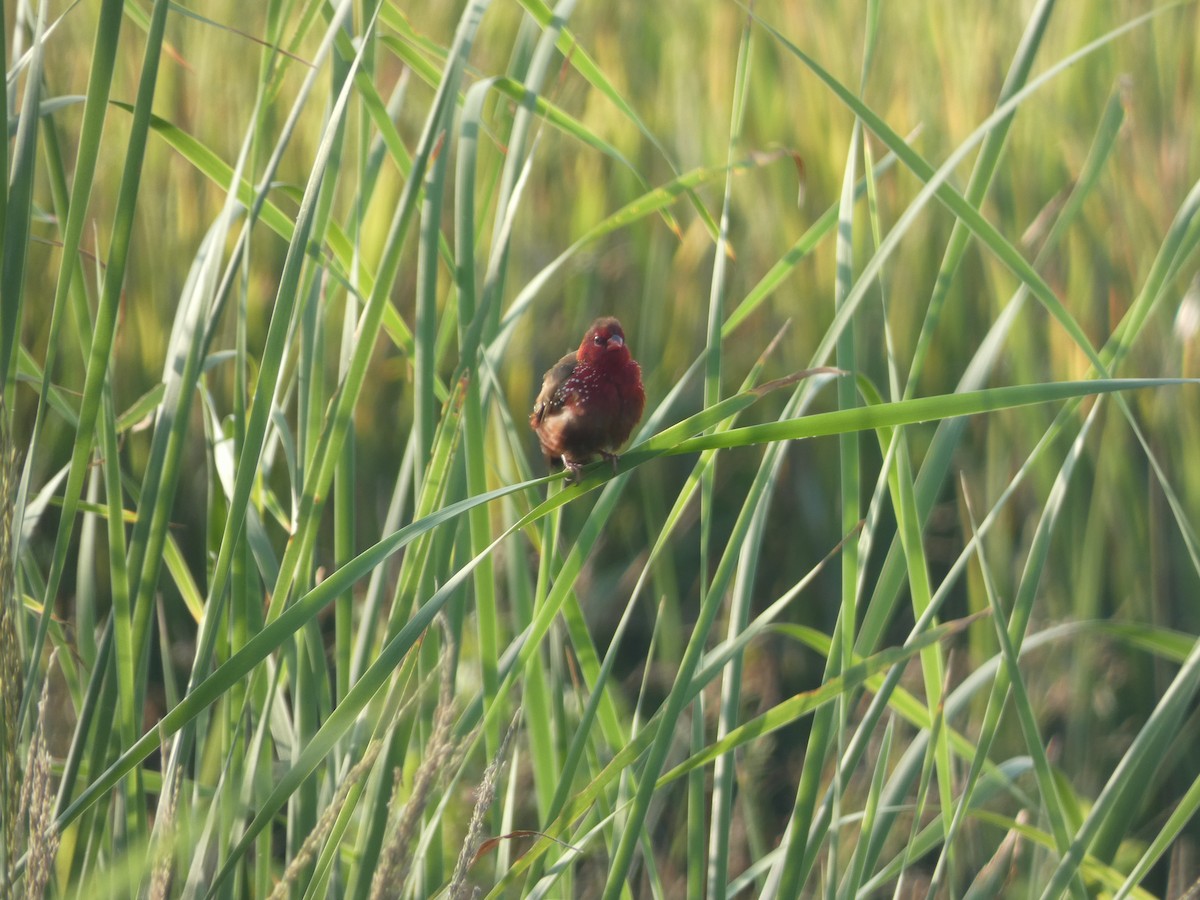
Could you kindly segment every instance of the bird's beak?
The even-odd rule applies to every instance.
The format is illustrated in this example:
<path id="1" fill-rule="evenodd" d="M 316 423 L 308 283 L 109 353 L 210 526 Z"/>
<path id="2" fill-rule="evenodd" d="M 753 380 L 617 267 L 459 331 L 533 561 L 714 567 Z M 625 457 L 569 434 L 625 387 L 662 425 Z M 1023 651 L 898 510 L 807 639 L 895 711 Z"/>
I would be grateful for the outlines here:
<path id="1" fill-rule="evenodd" d="M 608 338 L 607 345 L 607 349 L 612 349 L 624 346 L 624 339 L 619 335 L 613 335 Z"/>

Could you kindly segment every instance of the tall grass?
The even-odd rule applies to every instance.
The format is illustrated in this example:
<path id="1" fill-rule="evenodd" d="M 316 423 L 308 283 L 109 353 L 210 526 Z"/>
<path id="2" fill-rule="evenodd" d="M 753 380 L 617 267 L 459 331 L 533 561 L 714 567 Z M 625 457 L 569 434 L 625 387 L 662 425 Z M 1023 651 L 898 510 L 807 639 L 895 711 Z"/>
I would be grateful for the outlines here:
<path id="1" fill-rule="evenodd" d="M 450 897 L 471 896 L 1180 896 L 1200 879 L 1197 861 L 1200 542 L 1196 342 L 1200 185 L 1196 3 L 987 5 L 967 13 L 954 4 L 542 4 L 271 3 L 200 8 L 103 3 L 5 9 L 7 113 L 0 310 L 3 517 L 0 766 L 3 895 Z M 544 472 L 524 420 L 541 375 L 600 313 L 620 316 L 646 378 L 648 413 L 617 467 L 591 466 L 577 486 Z"/>

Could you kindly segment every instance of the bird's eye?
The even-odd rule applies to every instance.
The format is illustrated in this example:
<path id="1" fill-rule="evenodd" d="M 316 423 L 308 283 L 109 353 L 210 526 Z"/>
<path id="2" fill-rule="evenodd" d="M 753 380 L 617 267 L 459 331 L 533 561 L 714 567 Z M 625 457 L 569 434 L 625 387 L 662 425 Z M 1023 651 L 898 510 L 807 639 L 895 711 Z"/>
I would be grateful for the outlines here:
<path id="1" fill-rule="evenodd" d="M 601 346 L 605 343 L 605 339 L 599 334 L 596 334 L 593 339 L 593 343 L 597 346 Z"/>

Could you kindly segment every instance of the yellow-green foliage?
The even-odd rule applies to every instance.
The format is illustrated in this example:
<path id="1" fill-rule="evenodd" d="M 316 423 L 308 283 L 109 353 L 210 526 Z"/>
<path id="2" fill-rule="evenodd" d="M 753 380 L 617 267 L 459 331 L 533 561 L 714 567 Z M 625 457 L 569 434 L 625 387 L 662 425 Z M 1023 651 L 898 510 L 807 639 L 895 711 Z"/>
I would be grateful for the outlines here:
<path id="1" fill-rule="evenodd" d="M 719 896 L 751 884 L 759 895 L 863 895 L 913 883 L 955 896 L 996 883 L 1026 893 L 1177 892 L 1155 865 L 1185 860 L 1199 798 L 1191 712 L 1200 676 L 1198 390 L 1198 327 L 1200 4 L 941 2 L 467 2 L 99 3 L 5 10 L 8 133 L 1 307 L 4 416 L 24 468 L 3 476 L 4 542 L 0 543 L 0 800 L 6 848 L 0 878 L 164 896 L 215 886 L 239 896 L 459 896 L 476 886 L 503 896 Z M 543 373 L 600 314 L 619 316 L 647 383 L 647 417 L 618 469 L 590 468 L 578 488 L 546 479 L 526 420 Z M 31 744 L 41 788 L 36 859 L 15 833 L 21 759 Z"/>

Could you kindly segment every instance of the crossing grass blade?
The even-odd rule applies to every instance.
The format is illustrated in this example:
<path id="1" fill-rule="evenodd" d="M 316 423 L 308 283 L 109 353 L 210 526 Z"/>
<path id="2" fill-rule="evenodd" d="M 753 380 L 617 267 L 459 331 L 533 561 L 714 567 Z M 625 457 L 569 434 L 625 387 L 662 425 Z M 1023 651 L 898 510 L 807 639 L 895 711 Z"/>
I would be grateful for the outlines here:
<path id="1" fill-rule="evenodd" d="M 1187 714 L 1198 689 L 1194 614 L 1178 589 L 1200 573 L 1194 299 L 1188 291 L 1200 235 L 1191 45 L 1200 5 L 1186 0 L 1143 10 L 1041 1 L 978 21 L 936 4 L 713 6 L 687 14 L 646 3 L 612 16 L 571 0 L 446 5 L 273 3 L 247 11 L 219 1 L 200 16 L 161 2 L 137 8 L 108 0 L 50 19 L 33 3 L 7 17 L 0 335 L 5 418 L 23 461 L 13 511 L 14 556 L 0 561 L 18 644 L 0 683 L 6 711 L 4 773 L 19 773 L 45 683 L 59 843 L 52 892 L 369 898 L 376 874 L 407 858 L 389 890 L 408 899 L 476 889 L 489 895 L 885 895 L 927 879 L 934 892 L 1162 895 L 1198 811 Z M 574 485 L 545 474 L 525 418 L 540 375 L 602 314 L 620 316 L 647 385 L 647 416 L 615 466 L 596 460 Z M 42 861 L 6 805 L 0 893 L 39 883 Z M 141 65 L 115 64 L 124 37 Z"/>

